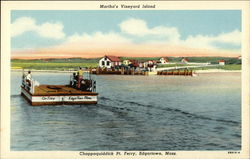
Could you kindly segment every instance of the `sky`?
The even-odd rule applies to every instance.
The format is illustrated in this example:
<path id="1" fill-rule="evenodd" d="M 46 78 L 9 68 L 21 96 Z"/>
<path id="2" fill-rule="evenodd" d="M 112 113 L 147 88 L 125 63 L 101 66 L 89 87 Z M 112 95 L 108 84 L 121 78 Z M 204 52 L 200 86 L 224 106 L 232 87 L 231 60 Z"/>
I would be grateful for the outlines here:
<path id="1" fill-rule="evenodd" d="M 146 10 L 86 10 L 76 10 L 72 11 L 60 10 L 16 10 L 11 12 L 11 42 L 12 58 L 46 58 L 51 57 L 55 58 L 80 57 L 90 58 L 95 57 L 101 57 L 105 55 L 109 55 L 133 57 L 180 56 L 226 56 L 235 57 L 241 54 L 241 10 Z"/>

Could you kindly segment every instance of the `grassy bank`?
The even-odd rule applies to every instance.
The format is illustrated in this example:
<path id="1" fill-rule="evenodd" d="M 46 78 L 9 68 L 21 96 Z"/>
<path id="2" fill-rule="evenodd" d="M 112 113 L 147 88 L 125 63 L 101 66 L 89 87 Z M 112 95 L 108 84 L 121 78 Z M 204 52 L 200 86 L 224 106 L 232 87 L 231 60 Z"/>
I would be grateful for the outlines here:
<path id="1" fill-rule="evenodd" d="M 205 67 L 196 68 L 192 68 L 192 70 L 204 70 L 215 69 L 230 70 L 241 70 L 241 65 L 232 64 L 234 65 L 229 65 L 219 66 Z"/>
<path id="2" fill-rule="evenodd" d="M 176 67 L 183 66 L 194 66 L 196 65 L 188 64 L 162 64 L 157 66 L 158 68 L 169 67 L 173 67 L 178 66 Z"/>
<path id="3" fill-rule="evenodd" d="M 187 58 L 189 62 L 200 63 L 206 63 L 208 62 L 214 64 L 218 64 L 218 61 L 221 60 L 225 60 L 226 62 L 226 64 L 241 64 L 241 60 L 236 58 L 228 57 L 186 57 L 186 60 Z M 156 60 L 156 61 L 160 59 L 162 57 L 121 57 L 122 60 L 131 59 L 133 59 L 141 61 Z M 182 62 L 180 61 L 184 58 L 182 57 L 167 57 L 170 62 Z"/>
<path id="4" fill-rule="evenodd" d="M 16 68 L 30 69 L 43 70 L 77 70 L 79 66 L 80 67 L 96 67 L 99 65 L 96 63 L 37 63 L 39 62 L 33 63 L 24 63 L 12 62 L 11 65 L 11 67 Z"/>
<path id="5" fill-rule="evenodd" d="M 241 65 L 238 65 L 234 64 L 232 65 L 228 65 L 220 66 L 220 69 L 229 70 L 241 70 Z"/>

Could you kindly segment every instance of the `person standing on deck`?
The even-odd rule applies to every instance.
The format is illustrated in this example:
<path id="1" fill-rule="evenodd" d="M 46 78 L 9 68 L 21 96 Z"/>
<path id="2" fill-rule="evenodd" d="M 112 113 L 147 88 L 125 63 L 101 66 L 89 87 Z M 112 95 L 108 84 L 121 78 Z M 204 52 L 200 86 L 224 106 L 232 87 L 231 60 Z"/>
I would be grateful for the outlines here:
<path id="1" fill-rule="evenodd" d="M 26 81 L 30 87 L 31 85 L 31 79 L 32 81 L 31 71 L 28 71 L 28 73 L 25 78 L 26 78 Z"/>
<path id="2" fill-rule="evenodd" d="M 83 79 L 83 71 L 81 67 L 80 66 L 77 74 L 78 74 L 78 83 L 77 88 L 80 88 L 81 84 L 81 80 Z"/>

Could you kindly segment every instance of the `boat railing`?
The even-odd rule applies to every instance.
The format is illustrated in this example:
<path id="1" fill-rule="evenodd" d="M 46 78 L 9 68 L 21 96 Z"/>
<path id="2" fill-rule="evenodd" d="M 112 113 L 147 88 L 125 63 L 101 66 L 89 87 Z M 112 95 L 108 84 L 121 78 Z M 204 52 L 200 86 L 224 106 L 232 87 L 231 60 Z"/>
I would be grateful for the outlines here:
<path id="1" fill-rule="evenodd" d="M 69 85 L 74 88 L 77 89 L 84 91 L 92 92 L 96 92 L 96 81 L 92 79 L 91 80 L 91 76 L 84 76 L 88 78 L 81 79 L 81 81 L 78 80 L 78 75 L 77 77 L 74 73 L 73 75 L 70 75 L 70 83 Z M 77 83 L 80 82 L 80 84 Z"/>
<path id="2" fill-rule="evenodd" d="M 23 73 L 22 80 L 22 86 L 31 93 L 33 94 L 35 91 L 35 87 L 40 85 L 40 83 L 34 79 L 28 80 L 26 78 L 24 74 Z"/>

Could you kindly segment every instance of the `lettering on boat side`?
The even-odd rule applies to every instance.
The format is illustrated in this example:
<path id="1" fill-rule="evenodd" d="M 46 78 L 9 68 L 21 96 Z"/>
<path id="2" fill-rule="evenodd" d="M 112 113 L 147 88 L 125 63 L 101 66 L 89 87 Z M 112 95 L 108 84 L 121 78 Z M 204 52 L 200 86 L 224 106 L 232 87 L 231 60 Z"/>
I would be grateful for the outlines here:
<path id="1" fill-rule="evenodd" d="M 70 102 L 83 101 L 97 101 L 97 97 L 95 96 L 45 96 L 43 97 L 32 97 L 32 102 L 39 102 L 43 101 L 46 102 L 68 102 L 66 101 Z"/>
<path id="2" fill-rule="evenodd" d="M 76 96 L 72 97 L 72 96 L 67 99 L 73 101 L 78 100 L 89 99 L 93 99 L 92 98 L 88 96 L 83 96 L 85 97 L 81 96 Z"/>
<path id="3" fill-rule="evenodd" d="M 47 97 L 42 97 L 42 100 L 55 100 L 55 97 L 45 96 Z"/>
<path id="4" fill-rule="evenodd" d="M 92 99 L 92 98 L 88 96 L 84 96 L 85 99 Z"/>
<path id="5" fill-rule="evenodd" d="M 75 101 L 76 100 L 80 100 L 85 99 L 83 97 L 79 96 L 73 96 L 75 97 L 71 96 L 67 98 L 69 99 L 67 100 Z"/>

